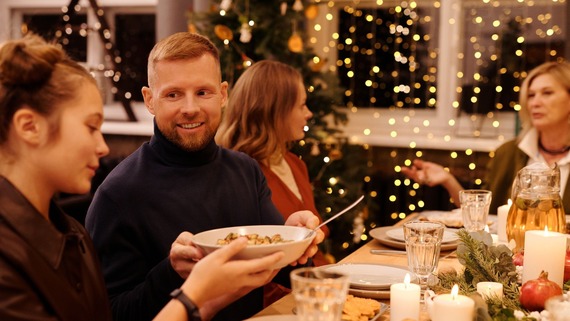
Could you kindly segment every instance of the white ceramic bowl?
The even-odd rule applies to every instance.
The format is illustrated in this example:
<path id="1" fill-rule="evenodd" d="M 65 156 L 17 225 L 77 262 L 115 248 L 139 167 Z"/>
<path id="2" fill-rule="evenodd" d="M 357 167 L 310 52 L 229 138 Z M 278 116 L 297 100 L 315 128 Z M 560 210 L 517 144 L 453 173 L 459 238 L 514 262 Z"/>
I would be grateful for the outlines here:
<path id="1" fill-rule="evenodd" d="M 241 235 L 256 234 L 260 236 L 272 236 L 279 233 L 284 240 L 292 240 L 289 242 L 278 243 L 272 244 L 249 245 L 237 254 L 233 259 L 250 259 L 263 257 L 279 251 L 284 251 L 285 256 L 272 267 L 278 269 L 286 266 L 296 261 L 306 250 L 316 235 L 314 232 L 309 238 L 303 238 L 310 231 L 304 227 L 277 225 L 255 225 L 251 226 L 239 226 L 223 228 L 205 231 L 194 235 L 193 242 L 207 253 L 211 253 L 225 245 L 217 245 L 218 239 L 225 239 L 229 233 L 237 233 Z"/>

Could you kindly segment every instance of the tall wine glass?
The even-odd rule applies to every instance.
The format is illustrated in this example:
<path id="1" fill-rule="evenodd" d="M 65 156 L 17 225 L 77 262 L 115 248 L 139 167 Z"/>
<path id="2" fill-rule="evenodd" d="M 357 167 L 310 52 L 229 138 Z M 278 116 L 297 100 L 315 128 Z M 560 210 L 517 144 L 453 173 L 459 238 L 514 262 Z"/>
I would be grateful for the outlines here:
<path id="1" fill-rule="evenodd" d="M 436 269 L 438 264 L 441 245 L 445 228 L 444 224 L 438 222 L 422 221 L 413 221 L 404 224 L 403 228 L 409 269 L 416 274 L 423 293 L 428 287 L 428 280 L 430 276 Z"/>

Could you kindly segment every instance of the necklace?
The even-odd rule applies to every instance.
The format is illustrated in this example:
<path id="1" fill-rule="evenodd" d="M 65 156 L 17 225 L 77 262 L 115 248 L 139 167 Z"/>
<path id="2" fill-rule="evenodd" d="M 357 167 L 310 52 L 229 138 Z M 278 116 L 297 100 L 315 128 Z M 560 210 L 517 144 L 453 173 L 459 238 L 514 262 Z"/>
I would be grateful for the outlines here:
<path id="1" fill-rule="evenodd" d="M 539 138 L 538 143 L 538 145 L 541 150 L 548 154 L 553 155 L 558 155 L 563 154 L 569 151 L 570 150 L 570 146 L 564 146 L 563 148 L 556 150 L 550 150 L 545 148 L 542 144 L 541 140 Z"/>

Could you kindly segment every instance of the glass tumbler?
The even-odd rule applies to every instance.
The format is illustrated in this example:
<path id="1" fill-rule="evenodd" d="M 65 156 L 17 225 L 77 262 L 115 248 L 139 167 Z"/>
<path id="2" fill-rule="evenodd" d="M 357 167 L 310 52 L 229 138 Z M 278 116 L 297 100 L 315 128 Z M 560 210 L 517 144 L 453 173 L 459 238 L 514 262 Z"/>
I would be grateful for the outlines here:
<path id="1" fill-rule="evenodd" d="M 347 295 L 349 283 L 349 277 L 346 275 L 322 269 L 309 267 L 293 270 L 290 275 L 292 286 L 292 292 L 296 302 L 296 310 L 299 321 L 336 321 L 341 320 L 343 306 Z"/>
<path id="2" fill-rule="evenodd" d="M 459 194 L 464 228 L 469 232 L 479 231 L 483 231 L 487 223 L 490 205 L 492 196 L 492 192 L 487 190 L 472 189 L 470 190 L 462 190 Z"/>

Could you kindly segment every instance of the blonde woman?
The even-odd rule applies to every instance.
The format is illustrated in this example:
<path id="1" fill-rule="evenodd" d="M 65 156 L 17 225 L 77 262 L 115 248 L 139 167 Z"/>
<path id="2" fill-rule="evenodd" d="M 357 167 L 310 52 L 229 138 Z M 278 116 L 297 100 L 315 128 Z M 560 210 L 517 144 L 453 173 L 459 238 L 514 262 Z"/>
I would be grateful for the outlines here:
<path id="1" fill-rule="evenodd" d="M 499 206 L 506 204 L 511 195 L 511 187 L 517 172 L 525 166 L 537 162 L 543 162 L 550 165 L 557 163 L 561 172 L 561 191 L 565 212 L 570 213 L 570 187 L 568 187 L 570 170 L 570 64 L 566 62 L 547 62 L 533 69 L 527 76 L 522 85 L 519 98 L 521 107 L 519 114 L 522 124 L 522 130 L 517 138 L 501 145 L 495 152 L 495 157 L 488 163 L 484 189 L 492 190 L 493 196 L 490 212 L 495 214 Z M 445 170 L 438 164 L 416 159 L 410 168 L 403 168 L 402 172 L 407 176 L 417 181 L 430 186 L 441 185 L 446 189 L 459 207 L 458 193 L 463 188 L 453 175 Z"/>

